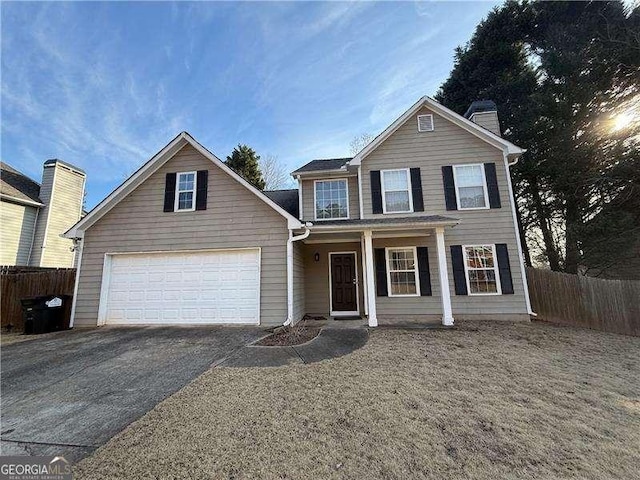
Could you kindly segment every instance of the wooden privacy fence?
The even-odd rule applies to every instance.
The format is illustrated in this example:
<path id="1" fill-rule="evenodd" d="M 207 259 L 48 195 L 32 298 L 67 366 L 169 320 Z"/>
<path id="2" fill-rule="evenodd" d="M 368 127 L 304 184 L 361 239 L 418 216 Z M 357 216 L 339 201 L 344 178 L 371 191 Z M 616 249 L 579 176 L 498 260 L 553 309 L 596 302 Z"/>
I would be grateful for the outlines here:
<path id="1" fill-rule="evenodd" d="M 640 336 L 640 281 L 616 280 L 609 280 L 587 277 L 531 268 L 527 268 L 527 277 L 533 312 L 537 313 L 539 319 L 570 325 L 623 334 Z"/>
<path id="2" fill-rule="evenodd" d="M 52 295 L 73 295 L 75 281 L 76 269 L 53 269 L 47 268 L 22 270 L 0 267 L 0 308 L 1 324 L 3 328 L 10 326 L 14 330 L 23 330 L 23 319 L 21 299 L 33 297 Z"/>

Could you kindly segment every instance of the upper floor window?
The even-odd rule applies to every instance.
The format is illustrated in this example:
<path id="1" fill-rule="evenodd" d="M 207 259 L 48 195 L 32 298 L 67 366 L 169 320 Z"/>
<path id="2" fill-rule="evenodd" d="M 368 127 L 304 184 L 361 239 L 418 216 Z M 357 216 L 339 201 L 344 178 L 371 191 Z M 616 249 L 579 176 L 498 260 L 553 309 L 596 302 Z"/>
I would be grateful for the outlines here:
<path id="1" fill-rule="evenodd" d="M 410 169 L 398 169 L 396 170 L 383 170 L 381 174 L 383 209 L 383 213 L 407 213 L 413 211 L 413 205 L 411 191 Z"/>
<path id="2" fill-rule="evenodd" d="M 346 179 L 339 179 L 335 180 L 317 180 L 314 182 L 315 188 L 315 220 L 340 219 L 346 219 L 349 217 L 348 200 L 348 188 Z"/>
<path id="3" fill-rule="evenodd" d="M 482 245 L 480 246 L 464 246 L 463 249 L 465 270 L 468 289 L 470 295 L 496 294 L 500 294 L 500 287 L 497 262 L 494 245 Z"/>
<path id="4" fill-rule="evenodd" d="M 175 201 L 175 211 L 191 211 L 195 210 L 195 204 L 196 196 L 195 192 L 196 184 L 195 186 L 196 172 L 184 172 L 177 174 Z"/>
<path id="5" fill-rule="evenodd" d="M 455 165 L 453 169 L 455 181 L 457 202 L 458 209 L 462 210 L 467 209 L 482 209 L 489 208 L 489 201 L 487 191 L 485 175 L 485 171 L 482 164 L 473 164 L 471 165 Z"/>

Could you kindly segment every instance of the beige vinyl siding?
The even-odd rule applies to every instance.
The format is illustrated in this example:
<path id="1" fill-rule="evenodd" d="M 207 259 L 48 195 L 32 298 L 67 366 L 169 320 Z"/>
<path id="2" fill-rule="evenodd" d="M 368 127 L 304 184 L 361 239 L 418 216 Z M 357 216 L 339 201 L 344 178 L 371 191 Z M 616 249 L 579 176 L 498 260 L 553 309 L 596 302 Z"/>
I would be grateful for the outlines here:
<path id="1" fill-rule="evenodd" d="M 75 254 L 72 249 L 73 241 L 60 236 L 74 225 L 80 218 L 84 194 L 85 176 L 61 164 L 55 164 L 50 166 L 45 166 L 43 174 L 43 181 L 41 189 L 41 199 L 45 205 L 39 216 L 31 264 L 36 266 L 49 267 L 73 267 L 75 263 Z"/>
<path id="2" fill-rule="evenodd" d="M 96 325 L 97 319 L 104 254 L 110 252 L 141 252 L 261 247 L 261 324 L 273 325 L 285 322 L 287 309 L 286 260 L 286 242 L 288 237 L 287 220 L 189 145 L 183 148 L 164 165 L 85 232 L 85 240 L 76 310 L 75 325 Z M 164 213 L 163 208 L 166 173 L 205 170 L 209 170 L 207 209 L 203 211 Z"/>
<path id="3" fill-rule="evenodd" d="M 294 258 L 293 267 L 293 321 L 296 322 L 303 318 L 305 314 L 305 289 L 304 284 L 305 280 L 304 247 L 301 241 L 293 242 L 293 260 Z"/>
<path id="4" fill-rule="evenodd" d="M 315 206 L 314 201 L 315 197 L 314 184 L 314 180 L 302 180 L 303 215 L 303 219 L 307 221 L 315 221 Z M 334 177 L 323 179 L 326 180 L 335 180 L 345 178 L 347 179 L 349 207 L 349 218 L 354 219 L 359 219 L 359 199 L 358 182 L 356 176 L 349 177 Z"/>
<path id="5" fill-rule="evenodd" d="M 0 201 L 0 265 L 28 265 L 29 255 L 32 244 L 38 208 L 5 201 Z"/>
<path id="6" fill-rule="evenodd" d="M 500 136 L 501 135 L 499 123 L 498 116 L 496 112 L 480 112 L 472 115 L 470 119 L 475 123 L 492 132 Z"/>
<path id="7" fill-rule="evenodd" d="M 362 162 L 363 203 L 365 218 L 374 218 L 400 216 L 441 215 L 460 219 L 460 225 L 445 230 L 445 240 L 454 315 L 517 313 L 527 313 L 516 239 L 516 230 L 513 219 L 507 181 L 507 172 L 501 151 L 424 107 L 418 114 L 433 114 L 435 131 L 418 133 L 416 115 L 411 118 L 366 158 Z M 491 244 L 507 243 L 515 294 L 489 297 L 469 296 L 455 296 L 449 245 L 482 244 Z M 498 209 L 446 211 L 441 167 L 448 165 L 495 162 L 502 207 Z M 371 201 L 370 171 L 394 168 L 406 168 L 420 167 L 425 211 L 411 214 L 373 215 Z"/>
<path id="8" fill-rule="evenodd" d="M 345 243 L 311 244 L 304 245 L 305 283 L 305 296 L 306 314 L 329 318 L 330 312 L 329 279 L 329 252 L 356 252 L 356 256 L 358 279 L 358 303 L 361 315 L 364 315 L 363 305 L 362 268 L 361 246 L 359 242 L 345 242 Z M 319 253 L 319 261 L 315 262 L 315 253 Z"/>

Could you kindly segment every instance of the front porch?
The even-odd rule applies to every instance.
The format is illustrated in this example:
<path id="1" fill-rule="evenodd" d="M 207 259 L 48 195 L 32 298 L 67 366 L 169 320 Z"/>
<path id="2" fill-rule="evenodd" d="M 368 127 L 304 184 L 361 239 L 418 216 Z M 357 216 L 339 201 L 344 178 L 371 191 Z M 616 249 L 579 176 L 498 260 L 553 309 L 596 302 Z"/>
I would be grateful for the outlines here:
<path id="1" fill-rule="evenodd" d="M 409 323 L 453 325 L 444 236 L 446 229 L 458 223 L 452 219 L 428 224 L 417 219 L 410 224 L 406 221 L 401 223 L 370 225 L 360 220 L 361 225 L 335 222 L 318 222 L 310 227 L 311 232 L 308 237 L 295 244 L 297 264 L 294 286 L 300 319 L 304 316 L 319 317 L 337 322 L 363 318 L 369 326 Z"/>

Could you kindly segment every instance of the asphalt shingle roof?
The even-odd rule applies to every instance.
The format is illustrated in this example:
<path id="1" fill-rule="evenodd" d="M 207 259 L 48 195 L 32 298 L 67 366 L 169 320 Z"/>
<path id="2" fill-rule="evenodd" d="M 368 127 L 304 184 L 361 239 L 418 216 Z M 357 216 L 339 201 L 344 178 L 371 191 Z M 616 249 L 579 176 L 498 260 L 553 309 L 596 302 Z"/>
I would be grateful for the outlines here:
<path id="1" fill-rule="evenodd" d="M 19 199 L 24 200 L 42 203 L 39 197 L 40 189 L 40 185 L 36 182 L 4 162 L 0 162 L 0 193 Z"/>
<path id="2" fill-rule="evenodd" d="M 319 159 L 313 160 L 291 173 L 294 174 L 307 172 L 314 171 L 334 170 L 338 170 L 349 162 L 353 157 L 347 157 L 345 158 Z"/>
<path id="3" fill-rule="evenodd" d="M 263 193 L 274 202 L 296 218 L 298 218 L 299 214 L 298 191 L 297 189 L 290 189 L 286 190 L 282 190 L 264 191 Z"/>

